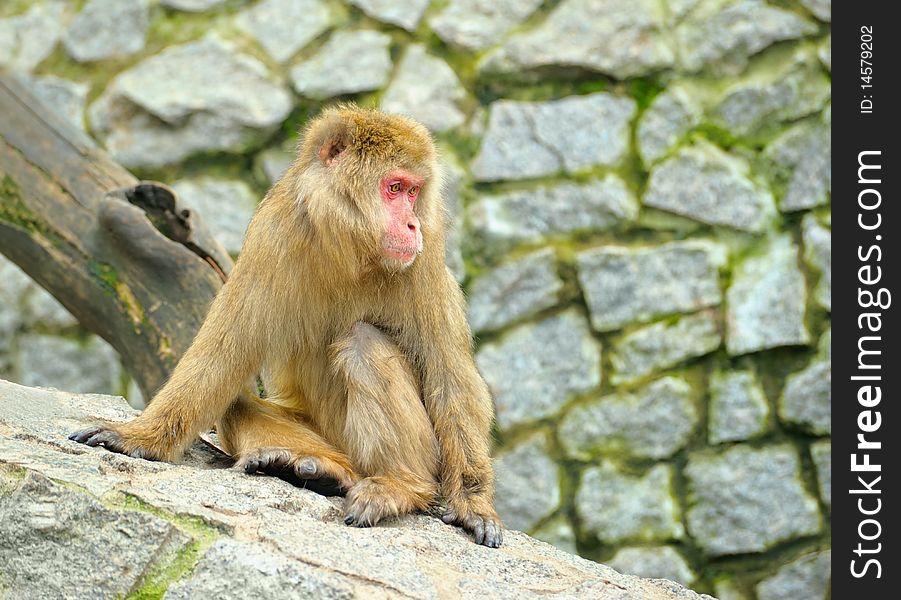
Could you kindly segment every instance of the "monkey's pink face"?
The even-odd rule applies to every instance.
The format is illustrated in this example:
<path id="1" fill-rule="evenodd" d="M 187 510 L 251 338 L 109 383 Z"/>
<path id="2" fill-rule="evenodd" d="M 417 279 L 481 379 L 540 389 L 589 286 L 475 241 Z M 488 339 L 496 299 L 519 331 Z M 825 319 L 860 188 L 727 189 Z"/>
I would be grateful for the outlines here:
<path id="1" fill-rule="evenodd" d="M 392 172 L 380 182 L 379 190 L 387 215 L 387 225 L 382 240 L 382 250 L 386 264 L 396 267 L 405 268 L 412 264 L 418 254 L 422 251 L 423 243 L 419 220 L 413 209 L 420 193 L 423 180 L 403 170 L 397 170 Z"/>

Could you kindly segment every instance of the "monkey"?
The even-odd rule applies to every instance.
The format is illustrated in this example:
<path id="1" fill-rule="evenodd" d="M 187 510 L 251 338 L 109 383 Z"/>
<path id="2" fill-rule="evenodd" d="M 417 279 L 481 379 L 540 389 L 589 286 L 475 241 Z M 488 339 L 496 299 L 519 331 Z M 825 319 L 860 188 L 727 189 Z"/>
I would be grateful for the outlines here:
<path id="1" fill-rule="evenodd" d="M 344 494 L 344 523 L 365 528 L 388 518 L 432 508 L 442 496 L 446 506 L 441 520 L 471 532 L 476 543 L 499 548 L 504 527 L 494 508 L 494 475 L 489 452 L 494 403 L 473 359 L 472 335 L 466 320 L 463 293 L 444 263 L 446 218 L 436 146 L 426 127 L 412 119 L 346 104 L 327 108 L 305 126 L 293 164 L 261 201 L 248 226 L 243 248 L 229 277 L 215 297 L 195 339 L 142 414 L 127 423 L 99 423 L 68 436 L 78 442 L 145 459 L 175 461 L 200 433 L 215 425 L 223 447 L 247 473 L 276 473 L 287 470 L 302 481 L 334 481 Z M 266 391 L 265 398 L 257 396 L 257 375 Z"/>

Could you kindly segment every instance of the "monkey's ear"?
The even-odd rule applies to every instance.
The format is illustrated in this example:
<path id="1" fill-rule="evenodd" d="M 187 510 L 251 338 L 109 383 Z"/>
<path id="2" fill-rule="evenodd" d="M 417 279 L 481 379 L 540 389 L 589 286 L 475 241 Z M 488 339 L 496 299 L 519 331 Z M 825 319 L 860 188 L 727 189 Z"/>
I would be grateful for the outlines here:
<path id="1" fill-rule="evenodd" d="M 345 141 L 344 136 L 339 134 L 328 138 L 321 146 L 318 153 L 321 162 L 327 167 L 331 166 L 340 156 L 346 149 L 347 145 Z"/>

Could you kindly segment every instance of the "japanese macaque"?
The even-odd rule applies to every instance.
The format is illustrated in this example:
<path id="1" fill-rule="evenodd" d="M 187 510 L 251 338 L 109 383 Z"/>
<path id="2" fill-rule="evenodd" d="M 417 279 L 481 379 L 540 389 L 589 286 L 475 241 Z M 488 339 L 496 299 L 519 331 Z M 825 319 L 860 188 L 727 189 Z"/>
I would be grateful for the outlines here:
<path id="1" fill-rule="evenodd" d="M 462 292 L 445 266 L 445 218 L 435 146 L 426 128 L 413 120 L 347 105 L 326 110 L 306 128 L 295 162 L 261 202 L 247 230 L 242 253 L 193 342 L 165 384 L 140 416 L 128 423 L 96 425 L 70 435 L 72 440 L 147 459 L 174 461 L 200 433 L 215 424 L 223 446 L 247 472 L 289 473 L 303 480 L 334 481 L 345 493 L 345 524 L 370 527 L 385 518 L 428 508 L 442 495 L 448 508 L 442 519 L 471 531 L 477 543 L 497 548 L 502 543 L 502 524 L 493 507 L 494 483 L 489 451 L 493 407 L 487 388 L 474 363 Z M 255 380 L 259 372 L 267 393 L 265 399 L 257 398 Z"/>

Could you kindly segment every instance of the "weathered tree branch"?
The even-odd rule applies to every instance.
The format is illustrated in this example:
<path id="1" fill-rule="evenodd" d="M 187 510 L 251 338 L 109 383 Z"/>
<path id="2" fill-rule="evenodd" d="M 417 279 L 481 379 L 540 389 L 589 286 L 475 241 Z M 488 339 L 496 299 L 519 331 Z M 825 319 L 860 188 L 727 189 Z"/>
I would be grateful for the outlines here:
<path id="1" fill-rule="evenodd" d="M 54 296 L 86 327 L 114 345 L 147 399 L 163 383 L 199 327 L 211 301 L 232 265 L 229 255 L 210 235 L 194 213 L 180 207 L 174 193 L 163 185 L 139 181 L 100 149 L 86 136 L 41 104 L 15 75 L 0 75 L 0 250 Z"/>

